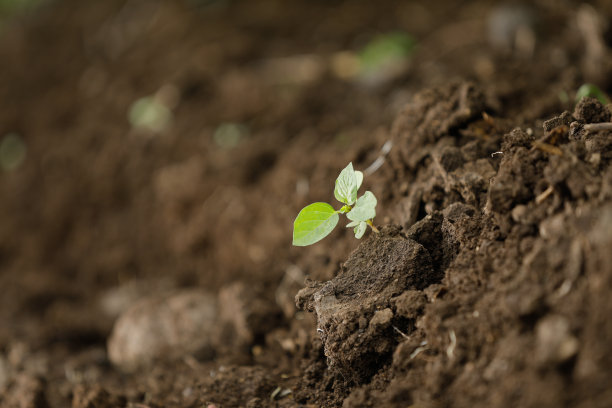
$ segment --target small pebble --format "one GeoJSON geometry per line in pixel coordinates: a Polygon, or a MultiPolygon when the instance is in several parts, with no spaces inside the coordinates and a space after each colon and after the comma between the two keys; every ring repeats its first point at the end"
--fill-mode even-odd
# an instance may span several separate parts
{"type": "Polygon", "coordinates": [[[196,353],[201,354],[211,349],[211,333],[216,330],[217,309],[215,297],[207,293],[194,290],[190,290],[167,296],[152,296],[138,302],[122,314],[118,319],[115,324],[108,342],[108,354],[111,362],[125,371],[131,371],[139,367],[147,365],[159,359],[177,359],[190,354],[196,353]]]}

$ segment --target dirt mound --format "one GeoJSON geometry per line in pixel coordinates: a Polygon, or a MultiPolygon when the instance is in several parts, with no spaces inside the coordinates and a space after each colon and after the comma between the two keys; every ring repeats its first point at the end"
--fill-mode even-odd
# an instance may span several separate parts
{"type": "MultiPolygon", "coordinates": [[[[457,136],[435,138],[407,157],[397,155],[393,165],[410,169],[417,162],[413,184],[405,194],[414,202],[409,206],[429,214],[409,227],[404,234],[422,243],[425,265],[417,268],[425,278],[431,258],[444,277],[421,286],[410,282],[411,271],[395,267],[394,284],[405,288],[405,292],[382,289],[389,276],[379,270],[395,265],[376,240],[366,243],[368,264],[353,270],[355,263],[350,257],[340,274],[311,295],[312,288],[302,291],[313,298],[308,305],[316,311],[319,330],[331,368],[341,365],[338,390],[351,388],[373,375],[373,364],[358,357],[366,355],[378,364],[378,372],[370,383],[352,390],[343,406],[403,406],[407,403],[467,406],[549,406],[572,405],[575,400],[605,401],[603,362],[595,362],[590,353],[581,353],[584,343],[599,349],[607,347],[605,336],[590,337],[589,321],[584,315],[595,316],[608,307],[608,302],[598,303],[592,290],[599,292],[606,283],[589,284],[590,279],[610,275],[610,269],[590,260],[608,256],[607,243],[611,239],[609,189],[610,159],[606,157],[612,143],[611,131],[585,133],[570,138],[570,129],[584,124],[574,120],[566,127],[559,118],[546,123],[560,123],[537,138],[518,128],[501,136],[483,121],[469,132],[458,132],[457,136]],[[359,293],[359,308],[341,296],[346,293],[359,293]],[[582,394],[582,386],[567,388],[566,383],[589,384],[589,394],[582,394]],[[347,327],[353,327],[355,338],[333,334],[347,332],[347,327]],[[500,152],[489,153],[496,140],[500,152]],[[409,325],[397,323],[400,318],[411,319],[409,325]],[[383,359],[393,351],[391,362],[383,359]],[[552,393],[536,392],[544,387],[552,393]],[[347,311],[338,305],[347,303],[347,311]],[[355,282],[347,289],[346,281],[355,282]]],[[[598,101],[586,99],[576,106],[577,118],[609,118],[610,112],[598,101]]],[[[401,151],[401,137],[419,136],[419,118],[410,117],[411,129],[400,116],[400,132],[395,134],[401,151]]],[[[404,114],[414,115],[422,105],[420,97],[404,114]]],[[[423,95],[441,94],[441,89],[423,95]]],[[[560,117],[574,118],[568,112],[560,117]]]]}

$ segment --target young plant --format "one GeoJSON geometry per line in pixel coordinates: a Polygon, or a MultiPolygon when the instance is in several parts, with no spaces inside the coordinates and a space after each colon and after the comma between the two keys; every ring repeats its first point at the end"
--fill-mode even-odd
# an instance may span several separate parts
{"type": "Polygon", "coordinates": [[[593,97],[599,100],[602,104],[606,105],[609,101],[607,96],[600,88],[593,84],[585,83],[577,90],[575,100],[577,104],[583,97],[593,97]]]}
{"type": "Polygon", "coordinates": [[[415,38],[408,34],[403,32],[395,32],[386,34],[379,35],[372,39],[361,51],[358,55],[360,68],[363,74],[372,74],[387,69],[391,66],[406,62],[410,56],[415,51],[417,43],[415,38]]]}
{"type": "Polygon", "coordinates": [[[361,197],[357,198],[357,192],[363,182],[363,172],[353,170],[353,166],[351,162],[341,172],[335,183],[334,197],[345,205],[336,211],[330,204],[322,202],[313,203],[302,209],[294,221],[293,240],[293,246],[306,246],[316,243],[331,233],[339,221],[339,214],[345,214],[351,222],[345,227],[353,227],[356,239],[361,239],[369,225],[374,232],[379,232],[373,224],[372,220],[376,214],[375,208],[377,204],[377,200],[372,192],[366,191],[361,197]]]}

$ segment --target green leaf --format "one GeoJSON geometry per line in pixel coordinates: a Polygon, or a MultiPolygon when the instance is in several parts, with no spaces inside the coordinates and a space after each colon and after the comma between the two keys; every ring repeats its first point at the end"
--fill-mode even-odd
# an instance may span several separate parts
{"type": "Polygon", "coordinates": [[[377,204],[377,200],[373,193],[367,190],[356,202],[354,207],[346,216],[352,221],[366,221],[371,219],[375,217],[376,213],[375,208],[377,204]]]}
{"type": "Polygon", "coordinates": [[[329,203],[318,202],[309,205],[302,209],[294,221],[293,242],[293,246],[305,246],[313,244],[324,238],[332,231],[339,221],[339,215],[329,203]]]}
{"type": "Polygon", "coordinates": [[[356,238],[359,239],[363,236],[367,228],[367,226],[366,222],[362,221],[354,228],[354,233],[356,238]]]}
{"type": "Polygon", "coordinates": [[[354,231],[356,239],[360,239],[364,234],[367,229],[367,223],[364,221],[353,221],[346,225],[347,228],[354,227],[354,231]]]}
{"type": "Polygon", "coordinates": [[[405,60],[414,52],[416,45],[416,40],[408,34],[401,32],[397,32],[380,35],[372,39],[364,48],[359,55],[360,67],[362,71],[369,72],[374,72],[381,69],[390,64],[405,60]]]}
{"type": "MultiPolygon", "coordinates": [[[[335,183],[334,195],[337,200],[348,205],[352,205],[355,201],[357,197],[358,183],[358,178],[351,162],[341,172],[335,183]]],[[[363,180],[363,175],[360,176],[361,180],[363,180]]]]}
{"type": "Polygon", "coordinates": [[[362,172],[360,171],[355,171],[356,180],[357,184],[357,190],[359,190],[363,181],[364,176],[362,172]]]}
{"type": "Polygon", "coordinates": [[[596,98],[604,105],[608,103],[608,99],[605,93],[602,91],[595,85],[586,83],[581,86],[578,90],[575,98],[578,103],[582,98],[587,96],[596,98]]]}

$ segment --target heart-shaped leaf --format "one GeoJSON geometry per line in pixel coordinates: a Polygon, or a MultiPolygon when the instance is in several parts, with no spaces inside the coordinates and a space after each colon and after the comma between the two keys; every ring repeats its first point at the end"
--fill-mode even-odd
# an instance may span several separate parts
{"type": "Polygon", "coordinates": [[[294,221],[293,242],[293,246],[306,246],[317,242],[325,237],[332,231],[339,221],[339,216],[331,205],[323,202],[318,202],[309,205],[302,209],[294,221]]]}

